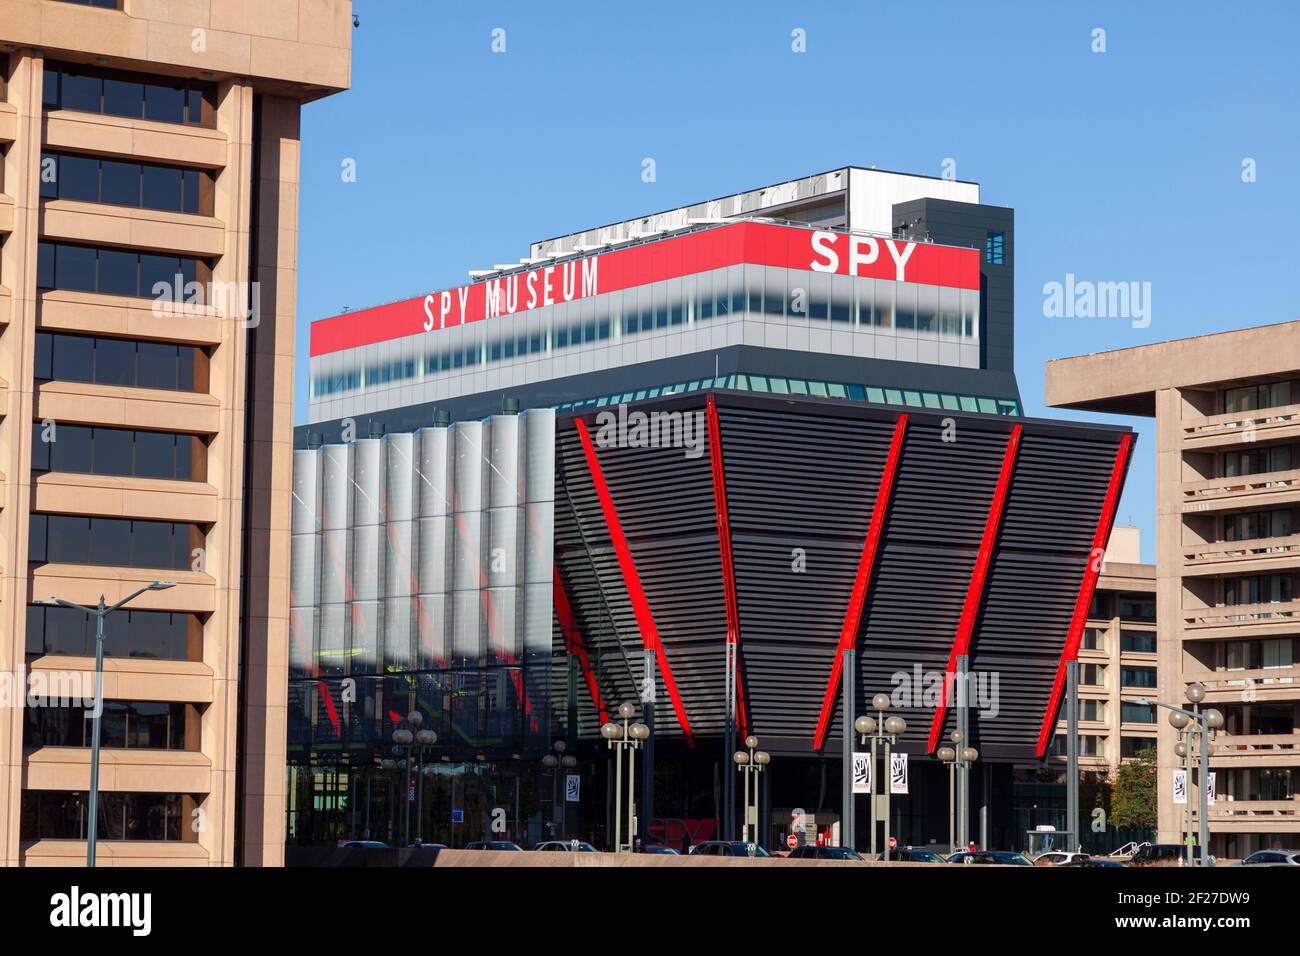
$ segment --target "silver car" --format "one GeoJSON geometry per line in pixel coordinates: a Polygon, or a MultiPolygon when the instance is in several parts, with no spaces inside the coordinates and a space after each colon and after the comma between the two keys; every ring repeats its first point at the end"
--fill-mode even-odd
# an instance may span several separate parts
{"type": "Polygon", "coordinates": [[[533,847],[534,851],[569,852],[597,852],[594,846],[584,841],[576,840],[548,840],[537,844],[533,847]]]}
{"type": "Polygon", "coordinates": [[[1300,866],[1300,850],[1262,850],[1253,853],[1243,860],[1240,865],[1247,866],[1300,866]]]}

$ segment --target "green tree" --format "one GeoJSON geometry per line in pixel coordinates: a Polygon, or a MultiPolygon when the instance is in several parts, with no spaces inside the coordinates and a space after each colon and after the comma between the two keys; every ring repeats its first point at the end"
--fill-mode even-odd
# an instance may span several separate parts
{"type": "Polygon", "coordinates": [[[1111,798],[1110,826],[1120,829],[1154,829],[1157,824],[1157,781],[1156,750],[1144,749],[1136,753],[1132,759],[1122,763],[1118,771],[1111,798]]]}

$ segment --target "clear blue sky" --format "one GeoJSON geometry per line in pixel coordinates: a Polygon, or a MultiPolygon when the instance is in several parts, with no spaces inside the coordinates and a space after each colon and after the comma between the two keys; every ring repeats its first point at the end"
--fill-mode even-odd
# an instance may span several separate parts
{"type": "MultiPolygon", "coordinates": [[[[297,421],[306,420],[307,328],[316,317],[462,283],[467,270],[519,258],[532,240],[848,164],[940,175],[944,159],[955,158],[957,178],[980,181],[983,201],[1016,208],[1016,367],[1028,415],[1085,417],[1043,408],[1043,366],[1046,359],[1297,318],[1294,292],[1300,258],[1300,124],[1298,120],[1300,5],[1287,2],[1223,3],[606,2],[455,4],[417,0],[355,0],[352,91],[310,105],[304,113],[298,301],[297,421]],[[1128,320],[1044,318],[1042,285],[1068,273],[1087,280],[1151,282],[1151,325],[1138,330],[1128,320]],[[1092,30],[1105,29],[1107,52],[1091,53],[1092,30]],[[807,53],[791,52],[793,29],[806,30],[807,53]],[[644,157],[656,160],[657,182],[641,182],[644,157]],[[491,31],[506,30],[506,53],[491,52],[491,31]],[[1242,183],[1244,158],[1256,160],[1257,182],[1242,183]],[[342,163],[355,159],[357,182],[343,182],[342,163]]],[[[1153,433],[1146,420],[1114,419],[1138,426],[1139,444],[1117,520],[1142,527],[1144,559],[1154,558],[1153,433]]]]}

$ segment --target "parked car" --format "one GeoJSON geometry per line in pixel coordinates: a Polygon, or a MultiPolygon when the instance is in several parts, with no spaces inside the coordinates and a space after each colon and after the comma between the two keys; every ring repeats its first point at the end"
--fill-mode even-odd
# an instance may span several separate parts
{"type": "Polygon", "coordinates": [[[680,855],[680,851],[672,847],[662,844],[645,844],[638,852],[650,854],[667,855],[680,855]]]}
{"type": "Polygon", "coordinates": [[[961,851],[948,858],[948,863],[969,864],[1032,865],[1029,860],[1020,853],[1009,851],[961,851]]]}
{"type": "Polygon", "coordinates": [[[341,848],[383,849],[389,848],[387,844],[381,841],[375,840],[341,840],[338,845],[341,848]]]}
{"type": "Polygon", "coordinates": [[[409,848],[430,849],[439,850],[448,849],[447,845],[439,843],[427,842],[422,842],[418,843],[414,842],[409,844],[409,848]]]}
{"type": "Polygon", "coordinates": [[[1300,866],[1300,851],[1294,850],[1261,850],[1251,854],[1242,861],[1240,865],[1261,866],[1300,866]]]}
{"type": "Polygon", "coordinates": [[[576,840],[548,840],[537,844],[533,847],[533,851],[568,852],[597,852],[594,846],[584,841],[576,840]]]}
{"type": "Polygon", "coordinates": [[[938,852],[932,849],[912,847],[908,846],[890,851],[890,859],[905,862],[932,863],[942,863],[946,862],[945,858],[938,852]]]}
{"type": "Polygon", "coordinates": [[[847,847],[805,845],[797,847],[790,851],[787,858],[792,859],[818,859],[865,862],[864,858],[854,850],[847,847]]]}
{"type": "Polygon", "coordinates": [[[740,841],[706,841],[694,845],[690,848],[689,855],[716,856],[750,856],[766,858],[772,856],[764,848],[753,843],[747,843],[740,841]]]}
{"type": "Polygon", "coordinates": [[[1078,861],[1087,861],[1091,855],[1080,852],[1051,851],[1040,855],[1033,861],[1036,866],[1052,866],[1069,864],[1078,861]]]}
{"type": "Polygon", "coordinates": [[[465,849],[470,850],[522,851],[521,847],[511,841],[495,840],[475,840],[466,844],[465,849]]]}
{"type": "MultiPolygon", "coordinates": [[[[1186,858],[1186,847],[1179,844],[1148,844],[1140,849],[1130,860],[1130,865],[1135,867],[1156,866],[1171,866],[1184,865],[1186,858]]],[[[1193,849],[1193,859],[1199,859],[1201,855],[1201,848],[1196,845],[1193,849]]]]}
{"type": "Polygon", "coordinates": [[[1071,861],[1059,864],[1060,866],[1073,867],[1092,867],[1125,868],[1129,865],[1122,861],[1105,857],[1091,857],[1080,853],[1078,858],[1071,861]]]}

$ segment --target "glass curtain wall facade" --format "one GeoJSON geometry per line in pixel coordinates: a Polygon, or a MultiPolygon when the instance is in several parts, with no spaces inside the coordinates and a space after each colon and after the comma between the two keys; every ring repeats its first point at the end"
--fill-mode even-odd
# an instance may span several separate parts
{"type": "Polygon", "coordinates": [[[737,344],[973,368],[979,368],[979,292],[975,290],[747,264],[661,281],[477,323],[447,327],[432,334],[388,341],[321,357],[310,385],[312,399],[383,390],[431,382],[446,382],[447,398],[507,386],[518,381],[542,379],[737,344]]]}
{"type": "Polygon", "coordinates": [[[288,839],[289,845],[329,845],[343,839],[378,839],[395,846],[420,840],[459,846],[486,835],[527,844],[558,832],[554,773],[540,763],[558,733],[551,679],[555,416],[551,410],[534,411],[295,451],[292,537],[288,839]],[[393,742],[399,729],[434,731],[436,744],[407,748],[393,742]]]}

